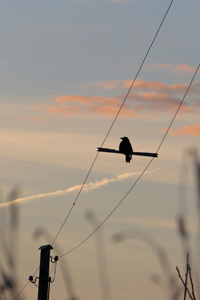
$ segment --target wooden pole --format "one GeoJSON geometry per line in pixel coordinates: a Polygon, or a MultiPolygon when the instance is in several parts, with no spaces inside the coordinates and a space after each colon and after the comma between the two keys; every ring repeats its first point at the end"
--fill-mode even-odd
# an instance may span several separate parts
{"type": "Polygon", "coordinates": [[[50,254],[50,250],[54,248],[50,245],[44,245],[39,248],[40,251],[41,249],[40,262],[39,283],[38,294],[38,300],[49,300],[50,283],[49,272],[50,254]]]}

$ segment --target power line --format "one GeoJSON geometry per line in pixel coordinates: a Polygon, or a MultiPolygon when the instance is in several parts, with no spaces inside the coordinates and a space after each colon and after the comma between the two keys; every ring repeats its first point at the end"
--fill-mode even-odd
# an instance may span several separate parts
{"type": "MultiPolygon", "coordinates": [[[[172,0],[169,5],[165,14],[160,24],[152,41],[136,74],[128,91],[110,127],[101,145],[102,148],[115,123],[127,99],[129,95],[142,68],[151,49],[154,43],[163,24],[174,1],[175,0],[172,0]]],[[[86,176],[80,189],[71,207],[55,237],[52,243],[52,245],[55,243],[58,237],[64,226],[72,211],[82,191],[89,176],[98,157],[99,153],[98,151],[86,176]]],[[[99,227],[86,239],[80,244],[76,247],[77,248],[81,245],[101,227],[107,220],[128,195],[132,189],[132,187],[130,190],[124,197],[117,206],[109,215],[99,227]]],[[[142,176],[153,160],[154,159],[152,159],[145,169],[143,173],[139,176],[138,180],[134,183],[136,184],[137,182],[142,176]]],[[[14,299],[15,300],[22,292],[26,287],[28,285],[29,281],[26,284],[20,291],[14,299]]],[[[74,251],[75,249],[74,247],[70,252],[74,251]]],[[[68,254],[68,253],[65,254],[59,257],[61,257],[68,254]]],[[[37,269],[35,273],[36,273],[38,269],[37,269]]]]}
{"type": "Polygon", "coordinates": [[[67,255],[72,252],[74,251],[87,241],[104,223],[108,220],[115,211],[125,199],[134,187],[145,172],[147,170],[151,163],[154,159],[154,157],[153,157],[143,171],[139,176],[132,186],[125,195],[109,214],[103,221],[103,222],[99,224],[99,226],[89,235],[81,242],[76,246],[72,249],[59,257],[60,258],[67,255]]]}
{"type": "MultiPolygon", "coordinates": [[[[96,229],[81,242],[79,244],[69,251],[60,256],[60,258],[65,256],[76,250],[78,248],[88,240],[111,216],[122,203],[130,193],[149,167],[153,161],[154,160],[154,156],[149,162],[147,165],[136,180],[131,187],[124,196],[114,208],[103,221],[99,225],[96,229]]],[[[181,101],[170,123],[159,145],[157,149],[156,153],[158,153],[174,121],[181,107],[190,88],[198,71],[200,67],[200,64],[199,64],[189,84],[181,101]]]]}
{"type": "MultiPolygon", "coordinates": [[[[13,300],[17,299],[19,296],[30,282],[30,280],[28,280],[26,284],[24,286],[18,293],[13,300]]],[[[39,266],[34,273],[33,276],[35,276],[35,275],[39,269],[39,266]]]]}
{"type": "MultiPolygon", "coordinates": [[[[154,43],[163,24],[174,1],[175,0],[172,0],[169,5],[165,14],[160,24],[152,41],[147,51],[133,80],[128,91],[125,96],[123,101],[111,125],[101,145],[102,148],[104,144],[108,137],[125,103],[129,95],[142,68],[151,49],[154,43]]],[[[52,243],[52,245],[54,244],[63,228],[73,209],[80,195],[89,176],[98,157],[99,153],[100,152],[98,152],[95,157],[89,170],[78,193],[74,201],[61,226],[52,243]]]]}
{"type": "MultiPolygon", "coordinates": [[[[111,216],[117,209],[131,192],[137,183],[144,174],[154,160],[154,157],[153,157],[142,172],[134,183],[124,196],[120,201],[102,222],[96,227],[94,231],[90,234],[81,242],[76,246],[69,251],[58,257],[61,258],[73,252],[86,242],[90,237],[94,235],[99,228],[103,226],[103,225],[111,216]]],[[[175,119],[182,105],[189,90],[190,89],[193,82],[200,67],[200,63],[196,69],[194,74],[189,84],[181,101],[169,125],[157,149],[156,153],[158,153],[175,119]]],[[[21,294],[28,284],[29,280],[25,285],[15,297],[14,300],[21,294]]],[[[97,154],[92,166],[90,167],[92,168],[97,158],[97,154]]],[[[35,275],[39,268],[38,267],[34,274],[35,275]]],[[[88,175],[87,178],[89,176],[89,172],[88,171],[88,175]]],[[[82,189],[79,192],[80,195],[82,189]]],[[[86,178],[85,182],[88,179],[86,178]]],[[[61,231],[62,227],[60,230],[61,231]]]]}
{"type": "Polygon", "coordinates": [[[27,282],[24,286],[18,293],[13,300],[17,299],[19,296],[27,286],[28,285],[30,281],[27,281],[27,282]]]}
{"type": "Polygon", "coordinates": [[[194,80],[194,78],[195,78],[200,66],[200,64],[199,64],[196,69],[194,74],[186,90],[181,102],[180,103],[174,115],[174,116],[171,121],[166,131],[164,136],[163,137],[163,138],[160,143],[156,152],[158,152],[162,145],[172,125],[182,105],[189,90],[194,80]]]}
{"type": "Polygon", "coordinates": [[[127,94],[126,94],[124,99],[115,117],[106,135],[101,146],[102,148],[104,144],[118,117],[129,95],[142,68],[151,49],[157,37],[159,32],[172,5],[174,1],[175,0],[172,0],[160,24],[152,41],[148,49],[140,66],[131,84],[129,89],[128,90],[127,94]]]}
{"type": "Polygon", "coordinates": [[[52,243],[52,245],[53,245],[58,237],[66,222],[73,209],[73,208],[75,205],[83,189],[88,178],[95,163],[99,154],[99,151],[96,155],[94,160],[88,172],[80,189],[71,207],[62,224],[59,230],[52,243]]]}

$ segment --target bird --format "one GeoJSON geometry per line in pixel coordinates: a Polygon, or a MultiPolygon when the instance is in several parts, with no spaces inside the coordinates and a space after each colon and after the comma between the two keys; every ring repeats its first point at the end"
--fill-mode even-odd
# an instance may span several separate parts
{"type": "Polygon", "coordinates": [[[125,156],[125,160],[127,163],[131,163],[130,162],[132,158],[132,153],[133,151],[132,146],[128,138],[127,137],[123,137],[121,138],[122,140],[119,145],[119,151],[123,153],[125,156]]]}

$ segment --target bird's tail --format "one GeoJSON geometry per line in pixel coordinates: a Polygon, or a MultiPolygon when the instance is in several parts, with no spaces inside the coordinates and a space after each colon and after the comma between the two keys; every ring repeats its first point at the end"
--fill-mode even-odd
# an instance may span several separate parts
{"type": "Polygon", "coordinates": [[[132,158],[132,155],[130,154],[126,154],[125,157],[127,163],[131,163],[130,162],[132,158]]]}

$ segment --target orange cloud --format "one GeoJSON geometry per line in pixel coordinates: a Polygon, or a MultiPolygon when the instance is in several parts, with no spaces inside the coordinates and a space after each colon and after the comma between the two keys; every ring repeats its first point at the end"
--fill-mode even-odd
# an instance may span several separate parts
{"type": "Polygon", "coordinates": [[[184,126],[181,128],[174,130],[176,129],[171,129],[170,132],[171,135],[176,136],[180,135],[181,136],[200,136],[200,124],[193,124],[195,125],[188,126],[184,126]]]}
{"type": "MultiPolygon", "coordinates": [[[[146,111],[154,111],[154,113],[158,112],[175,111],[180,103],[182,97],[187,89],[188,84],[167,84],[157,81],[145,81],[138,79],[135,83],[133,89],[127,99],[126,103],[121,111],[120,115],[124,117],[138,117],[137,112],[146,111]]],[[[47,111],[52,115],[62,115],[68,117],[79,115],[80,116],[96,116],[111,117],[116,116],[126,93],[125,91],[124,94],[111,97],[107,97],[92,95],[88,96],[80,95],[61,95],[52,99],[50,103],[38,104],[35,108],[42,110],[47,111]]],[[[191,97],[189,102],[186,101],[182,104],[181,111],[188,113],[193,113],[200,108],[200,101],[199,97],[200,89],[200,82],[198,81],[193,83],[188,94],[187,98],[191,97]]],[[[92,85],[108,90],[116,90],[126,88],[126,92],[130,87],[132,82],[124,79],[125,80],[109,81],[98,81],[92,85]]]]}
{"type": "MultiPolygon", "coordinates": [[[[52,115],[62,115],[66,117],[77,116],[95,116],[112,117],[116,115],[122,103],[119,97],[113,98],[115,97],[90,96],[76,95],[63,95],[53,99],[50,104],[38,105],[37,104],[37,108],[41,110],[46,110],[52,115]]],[[[131,93],[128,98],[126,103],[121,111],[121,116],[129,118],[134,117],[139,117],[137,112],[146,111],[162,112],[171,111],[175,111],[180,103],[180,99],[166,93],[157,91],[142,92],[131,93]]],[[[181,108],[182,112],[186,112],[189,113],[194,112],[194,108],[189,106],[185,102],[181,108]]],[[[163,84],[157,83],[153,83],[154,87],[161,90],[165,88],[160,86],[163,84]]],[[[149,90],[147,86],[151,83],[144,83],[140,81],[138,84],[143,86],[143,84],[147,85],[145,90],[149,90]]],[[[122,99],[124,98],[120,97],[122,99]]]]}
{"type": "MultiPolygon", "coordinates": [[[[133,105],[135,105],[139,110],[143,109],[144,110],[150,110],[148,109],[159,111],[164,111],[162,112],[169,111],[175,111],[180,103],[180,99],[176,97],[174,97],[164,93],[154,92],[148,92],[144,93],[140,92],[141,93],[135,93],[131,94],[129,98],[133,101],[134,101],[133,105]]],[[[194,112],[194,108],[189,106],[188,105],[183,103],[181,107],[181,110],[188,113],[194,112]]]]}
{"type": "Polygon", "coordinates": [[[174,66],[170,64],[158,63],[154,63],[152,64],[148,64],[144,66],[144,69],[149,70],[157,70],[162,69],[167,70],[171,72],[176,72],[181,74],[181,75],[185,74],[189,74],[190,75],[194,73],[196,69],[196,67],[187,65],[186,64],[174,66]]]}
{"type": "MultiPolygon", "coordinates": [[[[67,96],[62,95],[53,99],[52,103],[51,103],[47,107],[49,114],[68,116],[66,117],[77,115],[88,115],[93,116],[100,115],[106,117],[115,116],[118,110],[121,105],[121,101],[115,98],[109,97],[108,98],[99,96],[93,96],[71,95],[65,95],[67,96]]],[[[121,115],[127,117],[133,117],[137,115],[130,107],[126,106],[121,110],[121,115]]],[[[39,105],[36,107],[43,110],[45,107],[45,105],[39,105]]]]}
{"type": "Polygon", "coordinates": [[[184,84],[176,84],[168,85],[161,82],[157,82],[147,81],[137,80],[134,87],[137,89],[143,90],[144,91],[148,91],[152,90],[159,91],[170,94],[174,94],[186,92],[185,91],[188,85],[184,84]]]}
{"type": "MultiPolygon", "coordinates": [[[[168,110],[176,109],[180,102],[186,90],[187,90],[188,84],[166,84],[162,82],[156,81],[146,81],[137,79],[130,94],[129,95],[127,101],[130,106],[130,99],[132,100],[131,104],[136,108],[147,108],[163,110],[167,109],[168,110]]],[[[181,110],[185,112],[193,112],[200,107],[199,92],[200,94],[200,82],[196,80],[191,87],[189,93],[190,97],[193,96],[192,100],[190,99],[190,104],[184,103],[182,106],[181,110]]],[[[94,86],[108,90],[119,90],[126,89],[127,92],[130,87],[133,81],[122,79],[124,80],[108,81],[99,81],[94,83],[94,86]]]]}
{"type": "Polygon", "coordinates": [[[172,68],[171,70],[172,72],[187,73],[191,75],[192,73],[193,75],[196,69],[195,67],[186,65],[177,65],[177,66],[172,68]]]}
{"type": "MultiPolygon", "coordinates": [[[[156,90],[156,91],[160,91],[172,94],[182,93],[186,91],[187,85],[185,84],[178,84],[168,85],[161,82],[151,81],[145,81],[138,79],[137,79],[133,87],[133,90],[151,91],[156,90]]],[[[118,90],[126,88],[127,89],[131,87],[132,81],[130,80],[118,80],[116,81],[99,81],[92,84],[95,87],[107,90],[118,90]]]]}

